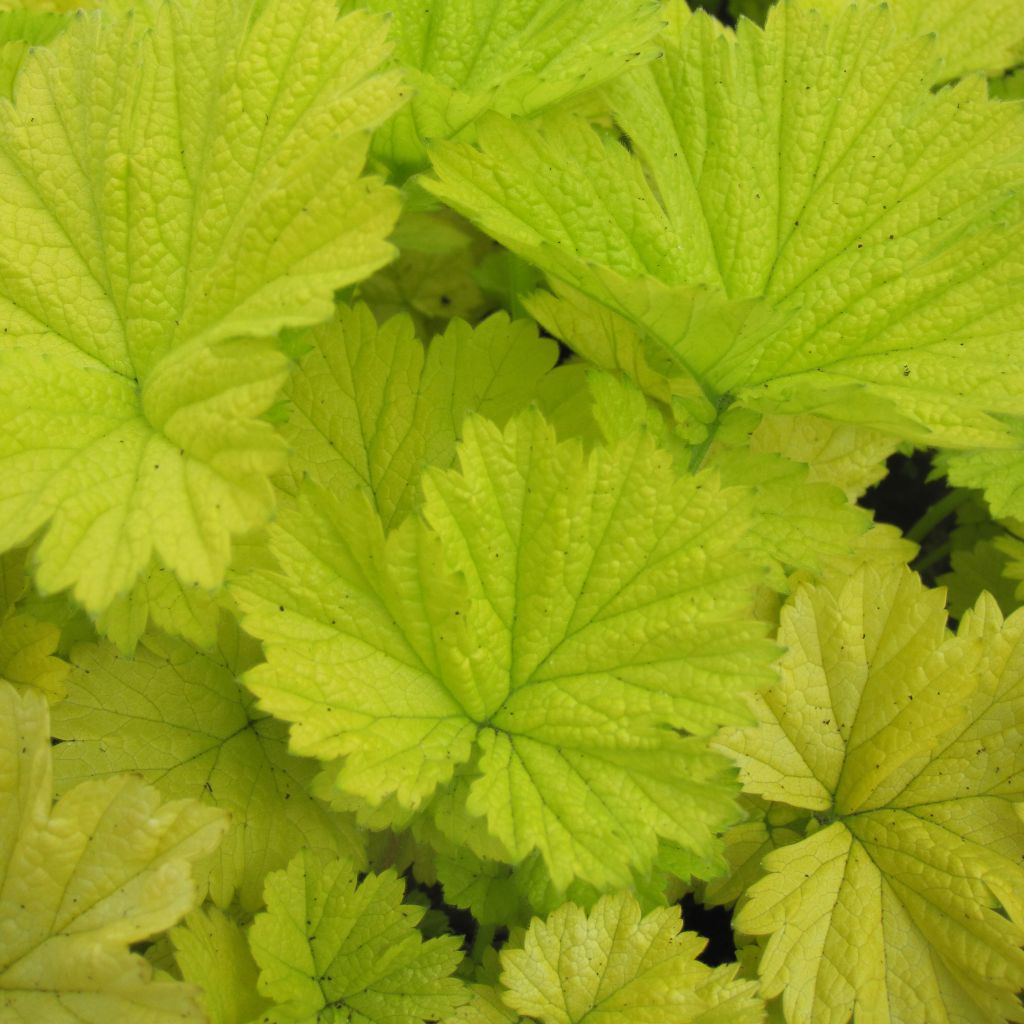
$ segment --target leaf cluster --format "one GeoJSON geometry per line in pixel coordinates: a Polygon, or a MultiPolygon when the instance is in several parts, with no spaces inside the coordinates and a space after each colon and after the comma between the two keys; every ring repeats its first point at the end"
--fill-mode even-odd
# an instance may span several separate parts
{"type": "Polygon", "coordinates": [[[61,2],[0,8],[0,653],[0,1019],[44,1023],[371,1024],[895,1024],[1024,1021],[1024,113],[1022,0],[789,0],[719,4],[730,25],[677,0],[108,0],[71,14],[61,2]],[[943,497],[901,532],[867,493],[913,451],[927,452],[943,497]],[[683,901],[731,911],[735,959],[713,964],[679,909],[683,901]]]}

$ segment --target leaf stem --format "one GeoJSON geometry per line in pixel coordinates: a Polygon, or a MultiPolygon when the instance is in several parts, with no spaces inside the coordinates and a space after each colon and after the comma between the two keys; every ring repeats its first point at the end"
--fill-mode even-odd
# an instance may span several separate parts
{"type": "Polygon", "coordinates": [[[496,930],[496,926],[493,924],[478,923],[477,929],[471,952],[471,957],[474,962],[481,963],[484,955],[487,950],[493,946],[496,930]]]}
{"type": "Polygon", "coordinates": [[[964,489],[955,489],[927,510],[918,520],[905,535],[907,539],[920,544],[936,526],[948,517],[971,497],[971,492],[964,489]]]}

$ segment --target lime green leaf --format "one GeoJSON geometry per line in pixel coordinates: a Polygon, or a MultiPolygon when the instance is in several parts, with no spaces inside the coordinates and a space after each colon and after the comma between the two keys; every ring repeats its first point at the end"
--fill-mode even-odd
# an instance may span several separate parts
{"type": "Polygon", "coordinates": [[[799,590],[783,614],[780,642],[787,646],[779,683],[754,699],[760,720],[758,728],[724,731],[723,747],[734,752],[749,791],[817,812],[822,829],[764,857],[766,876],[751,887],[733,923],[741,931],[770,937],[760,966],[765,997],[781,994],[790,1024],[844,1024],[855,1014],[883,1024],[917,1020],[941,1022],[1022,1019],[1016,994],[1024,985],[1024,868],[1024,842],[1015,805],[1024,797],[1024,754],[1018,739],[1024,720],[1024,614],[1003,621],[994,601],[985,595],[954,638],[946,634],[941,592],[926,591],[908,570],[870,567],[799,590]]]}
{"type": "Polygon", "coordinates": [[[68,698],[55,711],[53,729],[64,742],[55,747],[54,758],[58,789],[65,789],[80,779],[123,771],[135,771],[169,797],[189,797],[230,810],[232,824],[218,852],[198,867],[213,900],[226,907],[236,895],[245,909],[254,910],[260,903],[265,872],[283,867],[299,848],[330,856],[345,854],[361,865],[364,856],[360,838],[348,818],[332,814],[306,792],[317,766],[288,754],[286,725],[256,711],[251,695],[237,682],[230,661],[231,628],[225,627],[222,646],[205,654],[180,641],[147,636],[132,659],[123,658],[108,644],[76,647],[68,698]]]}
{"type": "Polygon", "coordinates": [[[11,686],[0,682],[0,1015],[5,1020],[59,1024],[107,1024],[115,1019],[150,1024],[204,1021],[194,986],[153,980],[151,967],[127,947],[171,926],[196,904],[190,865],[214,849],[227,824],[224,813],[187,800],[161,804],[158,793],[139,778],[125,775],[81,784],[51,808],[50,737],[45,699],[33,690],[19,696],[11,686]]]}
{"type": "Polygon", "coordinates": [[[131,654],[142,635],[154,626],[171,635],[182,637],[197,647],[208,649],[215,645],[219,617],[224,597],[223,590],[207,590],[194,583],[186,585],[170,570],[152,563],[139,577],[130,590],[115,597],[108,608],[96,620],[96,630],[114,642],[123,653],[131,654]]]}
{"type": "Polygon", "coordinates": [[[16,549],[0,555],[0,679],[16,685],[36,687],[45,694],[51,703],[60,700],[65,694],[65,682],[69,669],[68,664],[55,655],[61,640],[59,627],[21,611],[16,606],[28,588],[28,577],[26,573],[26,550],[16,549]]]}
{"type": "Polygon", "coordinates": [[[481,985],[473,985],[470,990],[472,994],[472,1000],[460,1008],[447,1024],[530,1024],[527,1020],[515,1013],[503,1004],[499,990],[491,986],[481,985]]]}
{"type": "Polygon", "coordinates": [[[412,102],[380,131],[374,141],[374,154],[404,175],[427,166],[426,149],[430,142],[463,134],[484,111],[495,110],[513,116],[527,116],[607,81],[629,64],[652,57],[657,52],[651,41],[660,24],[658,4],[648,0],[607,0],[599,5],[582,5],[572,0],[525,0],[512,4],[498,0],[433,0],[429,4],[411,0],[345,0],[344,8],[361,7],[394,15],[395,57],[415,90],[412,102]]]}
{"type": "Polygon", "coordinates": [[[630,71],[610,86],[618,122],[630,138],[630,150],[576,118],[552,118],[517,124],[495,116],[480,123],[479,150],[460,143],[439,144],[432,157],[439,180],[425,182],[430,190],[542,269],[636,322],[655,339],[666,365],[653,368],[689,381],[693,417],[710,424],[730,397],[766,412],[811,412],[932,444],[1009,448],[1014,443],[1000,417],[1020,417],[1024,379],[1017,358],[1024,315],[1018,282],[1024,259],[1024,117],[1015,105],[989,102],[980,78],[935,93],[929,88],[936,57],[927,41],[905,42],[884,7],[852,6],[836,21],[788,3],[772,9],[764,32],[745,20],[736,35],[677,1],[665,7],[664,59],[630,71]]]}
{"type": "Polygon", "coordinates": [[[1024,99],[1024,69],[1020,69],[1012,73],[999,78],[990,80],[989,85],[989,92],[992,97],[1004,100],[1019,100],[1024,99]]]}
{"type": "Polygon", "coordinates": [[[359,298],[369,304],[379,320],[404,311],[418,317],[417,331],[422,334],[424,328],[440,324],[455,316],[474,322],[487,307],[486,297],[474,277],[474,271],[485,255],[495,249],[495,244],[466,221],[447,210],[425,212],[412,210],[404,212],[390,239],[399,250],[398,258],[358,286],[359,298]]]}
{"type": "Polygon", "coordinates": [[[12,96],[14,80],[31,47],[48,43],[62,31],[67,23],[67,19],[59,13],[34,10],[16,9],[12,10],[0,10],[0,95],[7,98],[12,96]]]}
{"type": "Polygon", "coordinates": [[[535,918],[526,934],[522,949],[507,949],[501,952],[503,1000],[514,1011],[547,1024],[571,1024],[599,1020],[605,1024],[717,1022],[724,1024],[760,1024],[764,1019],[764,1005],[756,993],[756,982],[736,980],[737,964],[711,969],[695,959],[707,941],[695,933],[682,931],[679,907],[660,908],[643,917],[635,899],[628,893],[602,897],[589,915],[576,905],[566,904],[543,921],[535,918]]]}
{"type": "Polygon", "coordinates": [[[232,536],[263,523],[273,508],[269,475],[284,462],[283,444],[262,417],[286,376],[286,362],[270,340],[280,328],[318,322],[331,313],[334,289],[368,275],[393,252],[383,239],[397,216],[397,194],[360,175],[370,128],[389,114],[402,99],[395,75],[375,73],[386,54],[384,22],[361,13],[339,21],[333,0],[268,0],[252,22],[234,0],[141,6],[137,16],[81,15],[52,46],[27,60],[17,82],[18,104],[0,109],[0,216],[9,233],[0,264],[0,307],[5,325],[0,356],[0,550],[46,531],[36,553],[36,581],[43,592],[73,587],[76,598],[95,615],[132,586],[153,557],[187,584],[213,589],[223,578],[232,536]]]}
{"type": "Polygon", "coordinates": [[[956,486],[983,490],[991,513],[996,518],[1010,517],[1024,521],[1024,422],[1017,422],[1014,429],[1018,447],[1014,450],[981,450],[943,453],[943,462],[950,482],[956,486]]]}
{"type": "Polygon", "coordinates": [[[600,886],[630,882],[629,868],[651,865],[658,834],[705,854],[714,848],[713,833],[734,819],[730,782],[701,739],[721,722],[746,718],[742,692],[769,679],[774,650],[749,615],[750,593],[763,571],[742,545],[752,523],[745,491],[721,487],[712,473],[679,478],[666,455],[643,433],[586,457],[577,443],[558,444],[542,417],[532,412],[512,420],[503,432],[478,416],[465,423],[458,471],[430,471],[424,479],[426,522],[410,517],[385,538],[380,522],[359,494],[343,503],[307,487],[272,527],[272,547],[282,572],[247,574],[233,587],[250,632],[264,641],[268,662],[245,677],[266,710],[291,722],[293,750],[327,760],[343,758],[336,785],[374,808],[418,810],[450,784],[457,765],[472,767],[452,817],[481,817],[515,862],[539,849],[557,886],[579,877],[600,886]]]}
{"type": "Polygon", "coordinates": [[[250,951],[245,934],[237,924],[215,907],[194,910],[185,919],[184,924],[171,930],[170,939],[173,944],[176,961],[185,980],[203,990],[203,1002],[211,1024],[248,1024],[257,1018],[269,1004],[257,994],[258,969],[250,951]]]}
{"type": "Polygon", "coordinates": [[[832,484],[844,491],[851,501],[855,501],[870,487],[886,476],[886,461],[897,449],[897,439],[891,435],[839,423],[811,415],[782,416],[768,415],[762,418],[750,436],[750,449],[753,454],[774,453],[808,466],[808,481],[832,484]]]}
{"type": "Polygon", "coordinates": [[[386,526],[395,524],[419,502],[419,477],[426,466],[448,467],[454,459],[455,443],[465,415],[475,411],[500,423],[530,402],[538,382],[557,360],[557,345],[540,337],[532,321],[510,321],[505,314],[494,314],[475,327],[457,319],[424,350],[407,316],[396,317],[381,326],[363,305],[340,309],[335,320],[311,332],[313,348],[302,360],[289,388],[292,408],[284,433],[292,451],[290,466],[294,478],[308,477],[338,496],[360,486],[367,487],[386,526]]]}
{"type": "MultiPolygon", "coordinates": [[[[931,34],[937,39],[937,54],[941,60],[935,81],[947,81],[976,70],[993,76],[1024,59],[1024,6],[1020,0],[898,0],[890,4],[896,33],[909,38],[931,34]]],[[[851,0],[804,0],[805,4],[834,15],[849,6],[851,0]]]]}
{"type": "Polygon", "coordinates": [[[267,911],[257,916],[250,931],[250,945],[260,969],[259,992],[279,1004],[261,1020],[278,1024],[334,1020],[378,1024],[419,1024],[426,1019],[445,1019],[469,998],[463,984],[450,976],[461,960],[458,939],[446,937],[425,941],[415,927],[423,914],[423,908],[402,904],[403,885],[393,872],[370,874],[357,884],[355,869],[343,859],[322,865],[307,854],[298,854],[285,870],[269,875],[266,886],[267,911]]]}

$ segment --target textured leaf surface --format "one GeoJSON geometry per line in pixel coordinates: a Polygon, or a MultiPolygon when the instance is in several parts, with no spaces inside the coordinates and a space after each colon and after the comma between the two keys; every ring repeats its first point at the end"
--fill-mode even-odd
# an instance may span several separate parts
{"type": "Polygon", "coordinates": [[[128,951],[128,946],[173,925],[196,904],[190,865],[215,847],[228,823],[222,812],[186,800],[162,804],[158,793],[136,777],[124,776],[84,783],[67,793],[52,809],[49,723],[44,698],[31,690],[20,697],[9,684],[0,683],[0,1015],[5,1021],[56,1024],[106,1024],[117,1019],[149,1024],[204,1021],[194,986],[154,980],[146,960],[128,951]]]}
{"type": "Polygon", "coordinates": [[[272,549],[284,573],[246,575],[234,589],[249,631],[264,640],[268,663],[246,676],[264,708],[292,723],[293,749],[326,760],[344,757],[337,786],[374,807],[393,798],[399,808],[418,809],[466,763],[476,778],[461,790],[453,818],[481,816],[515,861],[540,849],[558,886],[578,876],[601,886],[631,879],[627,868],[651,864],[659,834],[706,853],[715,845],[711,835],[734,816],[729,781],[699,735],[680,737],[674,728],[705,735],[719,722],[746,715],[740,692],[767,679],[774,650],[748,615],[749,594],[763,572],[741,545],[751,522],[744,490],[720,488],[712,474],[680,479],[667,456],[642,434],[585,458],[578,444],[559,444],[542,418],[531,412],[511,421],[503,433],[479,417],[466,422],[457,471],[428,473],[424,521],[409,519],[387,537],[363,498],[339,505],[322,492],[306,490],[273,529],[272,549]]]}
{"type": "Polygon", "coordinates": [[[273,507],[268,475],[283,463],[284,447],[269,423],[261,421],[285,376],[286,361],[269,340],[281,327],[315,323],[330,314],[334,289],[364,277],[391,256],[385,237],[397,214],[397,195],[360,175],[370,129],[402,101],[395,76],[375,74],[386,53],[383,22],[363,14],[339,20],[332,0],[269,0],[252,23],[234,0],[142,5],[134,17],[84,13],[51,47],[27,60],[18,80],[18,104],[0,109],[0,219],[7,226],[0,271],[0,549],[17,545],[44,527],[35,578],[44,592],[73,587],[76,598],[95,614],[133,584],[153,556],[187,583],[212,588],[222,581],[232,536],[264,522],[273,507]]]}
{"type": "Polygon", "coordinates": [[[6,10],[0,9],[0,95],[10,99],[14,80],[31,46],[46,44],[57,37],[66,25],[67,19],[58,13],[24,9],[6,10]]]}
{"type": "Polygon", "coordinates": [[[539,337],[535,325],[525,320],[510,322],[505,314],[495,314],[473,328],[461,320],[454,322],[426,348],[414,335],[409,317],[395,317],[380,327],[365,305],[350,309],[341,308],[334,321],[312,331],[313,349],[305,355],[290,385],[291,413],[283,431],[291,449],[290,468],[294,478],[308,477],[339,497],[357,487],[366,487],[386,527],[392,526],[419,503],[419,478],[426,466],[448,467],[454,459],[456,442],[465,416],[474,411],[500,423],[531,401],[539,381],[557,360],[557,345],[539,337]]]}
{"type": "Polygon", "coordinates": [[[949,1022],[1024,1019],[1016,994],[1024,985],[1024,903],[1024,841],[1015,807],[1024,794],[1024,614],[1004,621],[992,599],[985,596],[954,638],[947,636],[941,591],[926,591],[905,568],[882,571],[868,566],[849,576],[800,589],[783,613],[780,640],[786,647],[779,684],[755,698],[760,724],[754,729],[725,732],[724,744],[735,752],[746,788],[767,798],[817,812],[822,829],[763,858],[767,875],[750,888],[734,923],[741,932],[770,936],[761,964],[762,992],[768,998],[782,993],[787,1020],[795,1024],[846,1024],[852,1014],[885,1024],[914,1020],[949,1022]]]}
{"type": "Polygon", "coordinates": [[[517,1012],[547,1024],[605,1024],[717,1022],[724,1024],[760,1024],[764,1019],[764,1007],[756,992],[756,982],[736,980],[737,964],[711,969],[695,959],[707,941],[694,932],[682,932],[679,907],[659,908],[644,917],[634,897],[626,892],[600,899],[589,915],[576,905],[566,904],[543,921],[535,919],[526,933],[522,949],[508,949],[501,952],[503,1001],[517,1012]]]}
{"type": "Polygon", "coordinates": [[[936,57],[928,41],[906,42],[884,7],[858,5],[834,20],[788,3],[774,8],[764,31],[744,21],[736,37],[703,14],[689,15],[682,3],[671,3],[662,59],[619,77],[611,88],[617,120],[630,139],[631,151],[574,118],[519,124],[493,117],[481,125],[478,149],[452,142],[435,148],[433,192],[544,270],[637,321],[661,343],[661,355],[693,386],[692,415],[710,423],[729,396],[766,411],[810,412],[932,443],[963,447],[1010,447],[1014,442],[996,414],[1020,417],[1024,379],[1017,357],[1024,314],[1018,283],[1024,251],[1024,118],[1016,105],[988,101],[980,78],[936,93],[929,89],[936,57]]]}
{"type": "MultiPolygon", "coordinates": [[[[934,34],[941,63],[936,77],[938,81],[947,81],[973,71],[994,75],[1024,59],[1024,3],[1020,0],[899,0],[890,4],[896,29],[902,36],[911,37],[934,34]]],[[[849,0],[808,0],[805,4],[834,15],[839,13],[848,6],[849,0]]]]}
{"type": "Polygon", "coordinates": [[[267,911],[257,916],[250,932],[250,945],[260,969],[259,992],[279,1004],[260,1020],[281,1024],[314,1021],[351,1021],[361,1024],[420,1024],[425,1020],[447,1019],[469,996],[462,982],[450,976],[461,960],[458,939],[449,936],[425,941],[416,927],[424,909],[402,903],[403,884],[392,871],[368,875],[358,884],[353,866],[341,859],[322,865],[309,855],[298,854],[286,870],[269,875],[266,888],[267,911]]]}
{"type": "Polygon", "coordinates": [[[174,947],[176,962],[185,980],[202,988],[202,1001],[209,1017],[209,1024],[247,1024],[258,1019],[268,1004],[257,992],[258,969],[241,928],[221,911],[213,907],[194,911],[186,917],[183,925],[170,930],[170,937],[174,947]]]}
{"type": "Polygon", "coordinates": [[[392,13],[397,62],[416,91],[410,104],[384,127],[375,140],[374,153],[404,174],[426,166],[426,147],[434,140],[452,137],[471,128],[475,119],[488,110],[524,117],[601,84],[623,70],[629,63],[648,59],[657,52],[651,41],[660,26],[658,5],[650,0],[608,0],[596,6],[572,0],[406,0],[348,0],[344,6],[392,13]]]}
{"type": "Polygon", "coordinates": [[[182,642],[149,636],[128,660],[108,644],[76,647],[68,697],[54,712],[54,734],[66,741],[54,748],[54,763],[59,791],[81,780],[123,771],[136,772],[170,798],[190,797],[231,811],[231,827],[216,854],[201,865],[201,877],[215,902],[226,907],[235,896],[250,912],[260,906],[265,873],[285,866],[299,848],[327,856],[345,855],[362,865],[362,842],[349,818],[333,814],[306,792],[317,766],[288,754],[286,725],[257,711],[251,696],[235,678],[240,668],[231,654],[236,630],[224,628],[219,648],[205,654],[182,642]]]}

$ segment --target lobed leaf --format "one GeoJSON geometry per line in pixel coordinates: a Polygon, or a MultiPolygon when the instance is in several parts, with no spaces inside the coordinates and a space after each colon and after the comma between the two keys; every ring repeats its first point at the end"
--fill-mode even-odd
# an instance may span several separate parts
{"type": "Polygon", "coordinates": [[[264,523],[274,506],[269,477],[284,461],[283,443],[263,417],[286,376],[286,361],[270,339],[283,327],[315,323],[331,313],[334,289],[364,277],[391,257],[384,238],[397,217],[397,195],[361,174],[370,129],[394,110],[404,97],[395,74],[376,72],[387,53],[383,22],[363,13],[339,20],[333,0],[268,0],[252,20],[236,0],[153,2],[128,15],[113,10],[79,15],[49,50],[36,50],[18,75],[18,104],[0,107],[0,217],[8,230],[0,268],[0,550],[44,533],[36,553],[36,581],[43,592],[72,587],[76,598],[96,615],[132,586],[153,558],[187,584],[212,589],[222,582],[233,536],[264,523]]]}

